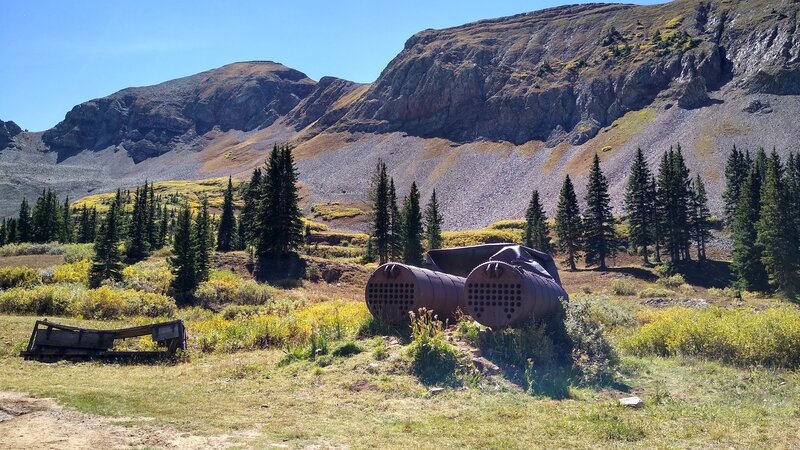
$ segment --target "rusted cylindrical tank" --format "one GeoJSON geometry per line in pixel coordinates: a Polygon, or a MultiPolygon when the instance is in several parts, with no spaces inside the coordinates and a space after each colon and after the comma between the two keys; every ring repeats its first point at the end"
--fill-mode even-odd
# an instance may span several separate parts
{"type": "MultiPolygon", "coordinates": [[[[517,325],[532,317],[541,318],[558,311],[561,299],[567,299],[567,294],[560,284],[556,274],[551,275],[544,267],[533,259],[527,261],[502,257],[508,261],[494,260],[478,265],[468,276],[465,283],[465,296],[462,309],[479,323],[494,328],[500,328],[517,325]]],[[[515,248],[517,252],[525,252],[525,248],[515,248]]]]}
{"type": "Polygon", "coordinates": [[[373,315],[387,322],[396,324],[408,321],[410,311],[417,312],[421,307],[432,311],[441,319],[452,318],[457,308],[463,301],[465,278],[398,263],[388,263],[378,267],[369,278],[365,291],[365,296],[368,308],[373,315]]]}

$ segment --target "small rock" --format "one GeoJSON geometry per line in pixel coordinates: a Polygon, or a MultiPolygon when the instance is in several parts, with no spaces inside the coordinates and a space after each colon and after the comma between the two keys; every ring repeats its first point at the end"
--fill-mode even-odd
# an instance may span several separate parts
{"type": "Polygon", "coordinates": [[[620,406],[630,407],[635,408],[641,408],[644,404],[643,400],[637,396],[632,397],[628,397],[619,399],[620,406]]]}
{"type": "Polygon", "coordinates": [[[481,350],[479,349],[472,349],[471,352],[472,356],[476,358],[478,358],[482,356],[481,350]]]}
{"type": "Polygon", "coordinates": [[[444,392],[445,389],[440,387],[432,387],[434,388],[430,388],[429,392],[433,395],[437,395],[443,392],[444,392]]]}
{"type": "Polygon", "coordinates": [[[263,404],[259,406],[264,409],[269,408],[269,405],[265,404],[263,404]]]}

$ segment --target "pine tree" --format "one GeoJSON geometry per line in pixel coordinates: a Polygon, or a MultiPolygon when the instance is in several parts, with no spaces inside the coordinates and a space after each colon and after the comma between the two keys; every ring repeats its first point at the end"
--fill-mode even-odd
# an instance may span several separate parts
{"type": "Polygon", "coordinates": [[[11,241],[24,242],[32,242],[32,221],[30,213],[30,209],[27,200],[23,198],[20,208],[18,219],[16,222],[16,233],[11,235],[17,237],[11,241]]]}
{"type": "Polygon", "coordinates": [[[560,250],[567,253],[568,257],[568,263],[571,270],[576,270],[576,266],[575,261],[578,256],[578,252],[581,247],[582,228],[582,223],[577,198],[569,175],[567,175],[561,188],[555,221],[555,233],[558,239],[558,246],[560,250]]]}
{"type": "Polygon", "coordinates": [[[183,205],[177,215],[174,234],[172,251],[173,255],[169,260],[174,276],[171,286],[175,292],[177,297],[182,301],[194,291],[198,284],[196,276],[196,255],[195,234],[192,227],[192,214],[188,205],[183,205]]]}
{"type": "Polygon", "coordinates": [[[403,259],[406,264],[414,265],[418,266],[422,264],[423,256],[422,233],[422,216],[419,203],[420,195],[415,182],[412,182],[410,192],[404,201],[403,212],[403,229],[404,233],[403,246],[403,259]]]}
{"type": "Polygon", "coordinates": [[[615,242],[614,219],[611,211],[607,180],[601,170],[599,157],[596,153],[590,171],[585,200],[587,204],[587,209],[584,215],[584,237],[585,257],[588,265],[597,264],[601,270],[607,269],[606,258],[615,255],[615,242]]]}
{"type": "Polygon", "coordinates": [[[145,232],[149,250],[154,250],[160,248],[159,241],[159,234],[157,220],[159,219],[157,207],[157,201],[154,189],[154,185],[151,181],[149,189],[145,183],[147,194],[146,227],[145,232]]]}
{"type": "Polygon", "coordinates": [[[90,283],[90,287],[98,287],[105,280],[110,280],[119,281],[122,277],[122,254],[119,248],[120,236],[118,228],[118,211],[116,203],[113,203],[106,215],[105,219],[101,224],[94,246],[95,253],[89,275],[90,283]]]}
{"type": "Polygon", "coordinates": [[[77,241],[79,243],[86,243],[91,242],[89,239],[90,214],[85,204],[81,208],[78,230],[77,241]]]}
{"type": "Polygon", "coordinates": [[[138,261],[142,260],[148,255],[149,249],[149,244],[147,240],[147,187],[142,188],[138,187],[135,192],[131,223],[128,230],[128,241],[126,247],[126,254],[128,258],[133,261],[138,261]]]}
{"type": "Polygon", "coordinates": [[[390,187],[385,163],[379,161],[374,175],[371,181],[371,188],[370,199],[372,204],[371,219],[369,227],[370,235],[372,239],[374,250],[378,257],[380,265],[386,263],[390,257],[391,237],[390,187]]]}
{"type": "Polygon", "coordinates": [[[800,241],[800,154],[790,153],[786,171],[786,180],[787,186],[789,207],[788,208],[790,216],[795,219],[793,220],[795,237],[800,241]]]}
{"type": "Polygon", "coordinates": [[[757,245],[762,249],[761,260],[769,277],[769,283],[772,288],[787,291],[796,289],[797,285],[798,254],[797,241],[794,227],[787,225],[793,223],[794,218],[790,216],[789,194],[784,183],[782,164],[777,152],[773,150],[766,164],[765,178],[760,191],[760,216],[756,224],[757,238],[757,245]]]}
{"type": "Polygon", "coordinates": [[[747,177],[749,169],[748,163],[744,153],[738,150],[734,145],[726,163],[725,172],[726,186],[723,193],[724,207],[724,218],[725,222],[729,227],[733,222],[736,208],[742,187],[747,177]]]}
{"type": "Polygon", "coordinates": [[[425,226],[426,238],[429,250],[441,248],[443,243],[442,230],[443,218],[439,210],[439,206],[435,189],[434,189],[425,210],[425,226]]]}
{"type": "Polygon", "coordinates": [[[302,213],[299,206],[299,193],[297,172],[294,163],[291,147],[287,143],[281,151],[281,169],[280,197],[278,228],[281,256],[291,254],[304,244],[302,213]]]}
{"type": "Polygon", "coordinates": [[[758,171],[754,168],[749,174],[742,188],[733,223],[733,237],[732,268],[737,277],[737,285],[742,289],[752,291],[762,291],[766,289],[767,283],[767,275],[761,259],[762,251],[757,242],[757,234],[756,225],[760,216],[760,181],[758,171]]]}
{"type": "Polygon", "coordinates": [[[534,190],[525,215],[525,226],[523,239],[524,245],[545,252],[551,252],[552,249],[549,234],[550,230],[544,210],[540,201],[539,192],[534,190]]]}
{"type": "Polygon", "coordinates": [[[658,184],[655,176],[651,175],[648,185],[649,187],[648,191],[649,201],[652,207],[649,221],[651,225],[651,238],[654,248],[653,252],[654,256],[654,261],[661,264],[661,250],[663,239],[663,223],[662,219],[664,210],[663,205],[659,202],[662,196],[658,189],[658,184]]]}
{"type": "Polygon", "coordinates": [[[652,244],[654,232],[652,223],[654,206],[650,183],[652,175],[648,167],[641,149],[639,147],[636,154],[628,181],[625,197],[625,209],[628,215],[629,229],[629,246],[641,255],[645,264],[649,264],[648,255],[648,246],[652,244]]]}
{"type": "Polygon", "coordinates": [[[5,246],[8,242],[7,229],[6,220],[4,217],[0,223],[0,246],[5,246]]]}
{"type": "Polygon", "coordinates": [[[243,189],[243,198],[244,204],[240,215],[239,234],[240,245],[243,249],[250,246],[256,245],[260,234],[258,227],[258,222],[259,204],[262,193],[262,172],[260,168],[255,168],[249,182],[243,189]]]}
{"type": "Polygon", "coordinates": [[[389,183],[388,205],[389,209],[389,260],[394,261],[399,261],[403,253],[404,236],[402,216],[399,209],[397,196],[393,178],[390,178],[389,183]]]}
{"type": "Polygon", "coordinates": [[[695,241],[699,261],[706,261],[706,244],[710,236],[710,219],[711,215],[707,203],[707,194],[704,184],[699,174],[692,180],[691,187],[690,198],[688,212],[691,238],[695,241]]]}
{"type": "Polygon", "coordinates": [[[12,218],[7,220],[7,237],[8,235],[7,241],[10,243],[19,242],[18,228],[17,227],[18,221],[12,218]]]}
{"type": "Polygon", "coordinates": [[[90,217],[88,238],[88,242],[92,242],[96,239],[97,233],[97,225],[98,215],[96,207],[92,207],[92,212],[90,217]]]}
{"type": "Polygon", "coordinates": [[[166,206],[162,206],[161,209],[159,226],[158,227],[158,248],[163,248],[167,243],[170,227],[169,212],[166,206]]]}
{"type": "Polygon", "coordinates": [[[258,255],[262,257],[274,257],[279,255],[281,247],[279,233],[279,224],[281,196],[281,186],[283,169],[282,164],[281,152],[277,145],[274,145],[265,170],[265,176],[261,183],[261,197],[256,222],[258,231],[260,235],[258,242],[258,255]]]}
{"type": "Polygon", "coordinates": [[[60,234],[62,243],[72,243],[74,239],[74,233],[71,209],[70,208],[69,197],[67,196],[63,205],[62,212],[62,229],[60,234]]]}
{"type": "Polygon", "coordinates": [[[664,242],[671,261],[676,262],[689,258],[690,237],[688,223],[689,186],[690,186],[689,172],[685,165],[680,146],[676,150],[670,149],[663,157],[659,168],[658,183],[658,202],[660,206],[661,219],[660,219],[664,242]]]}
{"type": "Polygon", "coordinates": [[[224,196],[222,212],[218,229],[217,246],[217,250],[223,252],[227,252],[234,249],[236,236],[235,231],[235,220],[233,208],[233,188],[232,179],[229,177],[227,188],[224,196]]]}
{"type": "Polygon", "coordinates": [[[194,237],[193,241],[195,245],[195,282],[200,283],[208,280],[212,264],[214,241],[210,218],[209,215],[207,198],[203,198],[201,202],[201,207],[197,215],[194,228],[194,237]]]}

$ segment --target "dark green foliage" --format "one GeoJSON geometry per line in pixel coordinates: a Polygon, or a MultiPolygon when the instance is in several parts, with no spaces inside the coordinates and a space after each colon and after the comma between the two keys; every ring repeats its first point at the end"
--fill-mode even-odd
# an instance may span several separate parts
{"type": "Polygon", "coordinates": [[[423,254],[422,236],[423,232],[422,225],[422,216],[419,203],[420,195],[415,182],[412,182],[410,193],[405,199],[403,207],[402,219],[403,225],[403,261],[407,264],[420,266],[422,264],[423,254]]]}
{"type": "Polygon", "coordinates": [[[154,250],[163,247],[160,241],[158,225],[158,221],[160,217],[158,213],[158,206],[153,183],[150,183],[149,189],[145,183],[145,189],[147,193],[147,201],[146,224],[145,231],[148,245],[150,250],[154,250]]]}
{"type": "Polygon", "coordinates": [[[389,218],[389,260],[394,261],[399,261],[403,253],[404,241],[404,237],[403,218],[399,210],[397,195],[393,178],[390,177],[388,198],[389,218]]]}
{"type": "Polygon", "coordinates": [[[565,331],[570,343],[572,367],[574,373],[580,383],[585,384],[592,384],[605,382],[613,380],[615,368],[618,362],[618,356],[610,341],[605,337],[603,325],[593,318],[588,300],[567,302],[564,324],[565,331]]]}
{"type": "Polygon", "coordinates": [[[778,289],[788,292],[797,289],[798,249],[796,230],[792,225],[794,219],[790,214],[790,199],[783,175],[783,168],[778,154],[773,150],[766,164],[765,178],[760,191],[760,210],[759,219],[756,224],[757,236],[757,245],[762,249],[761,260],[769,276],[769,284],[774,289],[778,289]]]}
{"type": "Polygon", "coordinates": [[[137,187],[134,196],[134,201],[132,213],[132,219],[128,228],[128,238],[126,248],[126,255],[129,260],[134,261],[138,261],[142,260],[148,256],[150,248],[147,233],[148,216],[147,189],[147,182],[144,187],[137,187]]]}
{"type": "Polygon", "coordinates": [[[675,150],[671,149],[664,154],[659,169],[658,182],[657,201],[660,207],[660,222],[663,238],[667,252],[674,263],[689,258],[690,237],[688,222],[688,207],[690,195],[690,187],[689,170],[686,168],[680,145],[675,150]]]}
{"type": "Polygon", "coordinates": [[[377,254],[380,264],[386,263],[390,257],[392,238],[390,192],[390,186],[385,163],[379,161],[371,180],[370,198],[372,207],[369,231],[374,248],[374,252],[377,254]]]}
{"type": "Polygon", "coordinates": [[[7,228],[6,219],[4,218],[0,224],[0,246],[6,245],[9,241],[8,240],[7,228]]]}
{"type": "Polygon", "coordinates": [[[169,213],[168,209],[163,205],[160,210],[160,217],[159,221],[158,230],[157,247],[162,248],[167,245],[167,241],[170,230],[170,224],[169,213]]]}
{"type": "Polygon", "coordinates": [[[629,229],[629,247],[642,256],[644,262],[648,264],[648,248],[654,241],[654,201],[651,184],[652,175],[648,167],[641,149],[639,148],[636,153],[629,177],[625,197],[625,209],[628,215],[629,229]]]}
{"type": "Polygon", "coordinates": [[[426,238],[429,250],[441,248],[443,242],[442,229],[443,218],[439,210],[439,204],[436,196],[436,192],[434,188],[425,211],[425,226],[426,238]]]}
{"type": "Polygon", "coordinates": [[[600,167],[599,155],[595,154],[588,181],[586,197],[587,208],[583,219],[585,257],[588,265],[597,264],[601,270],[606,268],[606,258],[615,255],[615,239],[614,220],[611,209],[607,181],[600,167]]]}
{"type": "Polygon", "coordinates": [[[188,205],[184,205],[177,214],[177,218],[175,226],[172,251],[173,255],[169,260],[172,271],[175,276],[171,286],[177,297],[183,300],[196,288],[199,283],[196,276],[195,234],[192,228],[192,214],[188,205]]]}
{"type": "Polygon", "coordinates": [[[244,203],[240,217],[239,234],[239,244],[242,249],[251,246],[255,245],[260,233],[258,229],[258,206],[261,195],[261,188],[262,172],[260,168],[256,168],[253,172],[250,182],[243,187],[243,197],[244,203]]]}
{"type": "Polygon", "coordinates": [[[529,247],[537,249],[544,252],[552,252],[552,247],[549,235],[550,231],[546,216],[540,200],[538,191],[534,190],[525,215],[524,244],[529,247]]]}
{"type": "Polygon", "coordinates": [[[233,198],[234,194],[232,180],[229,176],[228,185],[224,197],[223,206],[218,229],[217,246],[217,250],[223,252],[227,252],[235,249],[235,242],[236,238],[235,227],[236,227],[233,206],[233,198]]]}
{"type": "Polygon", "coordinates": [[[560,250],[567,253],[568,257],[568,263],[572,271],[576,269],[575,261],[581,246],[582,228],[582,220],[580,214],[577,198],[569,175],[567,175],[561,188],[555,221],[555,233],[558,239],[558,246],[560,250]]]}
{"type": "Polygon", "coordinates": [[[756,224],[760,216],[760,178],[756,170],[751,170],[742,188],[733,223],[733,241],[732,268],[737,277],[737,283],[739,288],[752,291],[761,291],[767,288],[767,275],[761,259],[762,249],[757,243],[757,237],[756,224]]]}
{"type": "Polygon", "coordinates": [[[74,240],[74,226],[72,216],[72,212],[70,208],[69,197],[66,197],[62,208],[62,216],[60,236],[60,241],[63,243],[72,243],[74,240]]]}
{"type": "Polygon", "coordinates": [[[260,237],[258,248],[259,256],[269,258],[282,257],[292,253],[303,244],[303,227],[302,216],[299,206],[299,199],[297,181],[297,176],[290,147],[286,145],[279,148],[276,144],[271,152],[264,178],[261,183],[262,187],[261,203],[258,208],[258,230],[260,237]]]}
{"type": "Polygon", "coordinates": [[[726,163],[725,172],[726,187],[723,193],[724,207],[724,218],[726,225],[731,226],[733,222],[736,208],[742,187],[747,177],[750,168],[748,159],[743,152],[739,150],[734,146],[730,154],[726,163]]]}
{"type": "Polygon", "coordinates": [[[115,201],[111,206],[100,226],[94,246],[95,256],[92,262],[89,275],[89,281],[90,287],[98,287],[105,280],[119,281],[122,277],[122,254],[119,248],[121,237],[119,231],[118,207],[115,201]]]}
{"type": "Polygon", "coordinates": [[[705,186],[699,174],[691,181],[691,186],[688,209],[688,215],[690,230],[690,236],[694,240],[697,250],[698,260],[702,261],[706,260],[706,244],[711,235],[709,231],[711,227],[710,218],[711,217],[707,202],[707,195],[705,186]]]}
{"type": "Polygon", "coordinates": [[[86,243],[93,242],[95,231],[92,222],[92,214],[85,205],[83,205],[80,212],[78,229],[77,242],[82,243],[86,243]]]}
{"type": "Polygon", "coordinates": [[[39,243],[43,243],[57,241],[62,237],[63,231],[62,224],[63,218],[63,214],[55,192],[48,190],[42,192],[34,207],[32,215],[32,241],[39,243]]]}
{"type": "Polygon", "coordinates": [[[195,246],[194,251],[194,262],[195,274],[194,279],[197,284],[208,280],[212,264],[212,250],[214,246],[214,241],[211,220],[209,215],[207,198],[202,198],[201,207],[198,212],[193,231],[194,235],[193,242],[195,246]]]}
{"type": "Polygon", "coordinates": [[[30,242],[32,239],[32,221],[30,213],[30,209],[27,200],[23,198],[20,208],[19,216],[16,222],[16,233],[11,234],[12,237],[17,236],[11,241],[24,242],[30,242]]]}

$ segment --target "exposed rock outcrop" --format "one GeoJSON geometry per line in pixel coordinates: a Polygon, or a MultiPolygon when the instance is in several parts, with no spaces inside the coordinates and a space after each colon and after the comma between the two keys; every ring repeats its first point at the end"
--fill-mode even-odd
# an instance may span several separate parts
{"type": "Polygon", "coordinates": [[[0,150],[6,147],[11,143],[11,139],[23,131],[15,122],[11,121],[4,121],[0,120],[0,150]]]}
{"type": "Polygon", "coordinates": [[[66,115],[65,119],[43,135],[43,141],[59,154],[59,160],[84,150],[100,150],[113,145],[121,145],[136,162],[171,151],[185,135],[200,135],[217,126],[224,131],[233,129],[246,131],[269,125],[286,114],[314,90],[315,82],[301,72],[273,62],[248,62],[228,65],[221,68],[147,87],[128,88],[108,96],[77,105],[66,115]]]}

